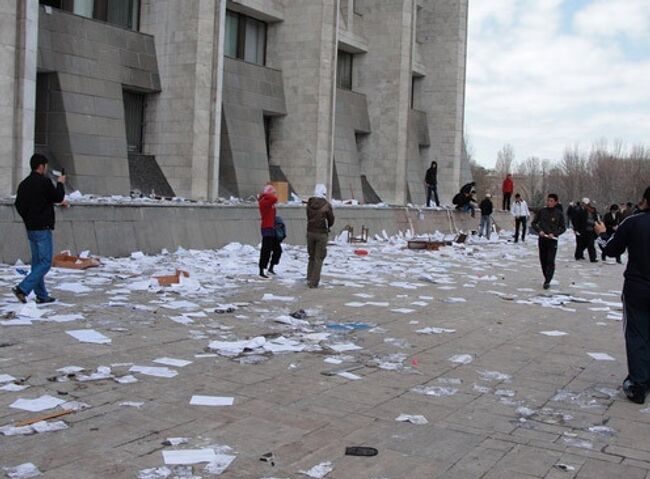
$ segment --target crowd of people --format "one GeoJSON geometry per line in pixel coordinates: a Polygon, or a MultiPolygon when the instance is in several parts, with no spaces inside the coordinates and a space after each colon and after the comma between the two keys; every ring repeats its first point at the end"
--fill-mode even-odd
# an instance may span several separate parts
{"type": "MultiPolygon", "coordinates": [[[[582,260],[586,249],[591,262],[597,262],[595,241],[601,249],[601,259],[612,258],[621,263],[621,255],[627,250],[628,258],[623,289],[624,332],[627,351],[628,374],[623,383],[623,392],[634,403],[643,403],[650,388],[650,186],[638,204],[627,203],[622,207],[613,203],[602,218],[589,197],[570,204],[565,213],[557,194],[548,194],[545,207],[538,210],[530,226],[538,238],[539,259],[544,279],[543,288],[548,290],[554,275],[559,237],[571,226],[576,238],[575,260],[582,260]]],[[[45,277],[52,264],[52,234],[55,224],[54,204],[66,206],[64,186],[66,179],[64,173],[59,174],[55,184],[48,178],[48,159],[35,153],[30,160],[31,172],[19,185],[15,202],[16,209],[24,221],[32,257],[30,273],[11,291],[21,303],[26,303],[29,295],[34,291],[37,303],[50,303],[55,301],[46,288],[45,277]]],[[[318,288],[322,266],[327,253],[328,236],[335,219],[325,185],[317,184],[312,197],[306,202],[308,263],[307,268],[307,283],[309,288],[318,288]]],[[[287,237],[286,226],[275,210],[278,198],[274,187],[270,184],[265,186],[258,199],[261,222],[260,229],[262,238],[259,263],[259,276],[265,279],[274,274],[282,253],[281,243],[287,237]]],[[[474,213],[477,208],[481,211],[480,235],[489,238],[492,227],[491,222],[494,207],[490,193],[478,204],[476,197],[475,182],[464,184],[453,201],[458,210],[474,213]]],[[[515,191],[513,179],[509,174],[503,182],[503,210],[510,210],[514,223],[514,242],[525,241],[530,211],[526,202],[518,192],[514,197],[515,201],[510,205],[511,194],[515,191]]],[[[427,206],[433,197],[438,205],[437,184],[437,164],[433,162],[426,176],[427,206]]]]}

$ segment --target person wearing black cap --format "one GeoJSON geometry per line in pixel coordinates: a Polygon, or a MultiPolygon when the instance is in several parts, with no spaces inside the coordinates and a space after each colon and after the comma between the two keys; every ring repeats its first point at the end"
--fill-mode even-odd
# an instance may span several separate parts
{"type": "Polygon", "coordinates": [[[15,207],[22,218],[26,227],[31,253],[31,271],[20,284],[11,290],[20,302],[25,303],[30,293],[34,291],[37,303],[50,303],[56,300],[49,295],[45,286],[44,278],[51,267],[53,246],[52,239],[52,233],[55,223],[54,205],[64,203],[65,192],[64,187],[66,177],[60,174],[55,187],[47,176],[48,166],[48,161],[46,157],[40,154],[34,154],[30,160],[31,174],[19,184],[15,203],[15,207]]]}
{"type": "Polygon", "coordinates": [[[595,223],[594,230],[599,236],[598,243],[605,255],[612,257],[618,257],[627,249],[628,257],[622,296],[623,301],[624,329],[627,356],[628,374],[623,383],[623,390],[628,399],[639,404],[644,403],[650,384],[650,186],[645,191],[639,206],[640,212],[623,220],[611,238],[607,239],[607,228],[602,222],[595,223]]]}

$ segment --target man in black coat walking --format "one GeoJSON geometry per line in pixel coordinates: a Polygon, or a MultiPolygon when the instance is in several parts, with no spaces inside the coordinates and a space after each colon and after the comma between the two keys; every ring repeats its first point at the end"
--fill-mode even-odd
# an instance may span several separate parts
{"type": "Polygon", "coordinates": [[[559,199],[556,194],[549,194],[546,203],[546,207],[540,210],[536,215],[531,225],[531,229],[538,233],[539,237],[538,245],[540,261],[544,278],[543,288],[548,290],[555,271],[555,259],[557,252],[558,242],[559,236],[565,232],[565,227],[564,214],[557,207],[559,199]]]}
{"type": "Polygon", "coordinates": [[[650,186],[644,192],[639,213],[628,217],[621,223],[612,237],[606,241],[606,226],[600,222],[596,224],[594,230],[599,236],[599,245],[607,256],[615,257],[621,255],[627,248],[628,260],[624,275],[625,279],[623,288],[624,328],[628,368],[628,375],[623,384],[624,393],[632,401],[640,404],[644,403],[650,384],[650,186]]]}
{"type": "Polygon", "coordinates": [[[440,202],[438,197],[437,188],[437,162],[432,160],[430,168],[426,171],[425,180],[425,184],[427,189],[427,193],[426,206],[428,207],[430,206],[432,194],[433,194],[435,201],[436,206],[440,206],[440,202]]]}
{"type": "Polygon", "coordinates": [[[34,291],[37,303],[50,303],[56,300],[49,295],[45,286],[44,279],[52,264],[52,234],[55,224],[54,204],[64,203],[65,192],[64,187],[65,175],[58,176],[56,188],[47,176],[48,166],[48,160],[44,155],[34,154],[30,160],[31,174],[21,182],[18,188],[15,206],[23,220],[25,224],[31,252],[31,272],[18,286],[11,289],[20,302],[25,303],[30,293],[34,291]]]}

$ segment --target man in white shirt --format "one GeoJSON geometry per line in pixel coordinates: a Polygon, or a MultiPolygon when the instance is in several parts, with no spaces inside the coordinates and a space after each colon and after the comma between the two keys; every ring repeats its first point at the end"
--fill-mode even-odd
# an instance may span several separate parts
{"type": "Polygon", "coordinates": [[[525,241],[527,226],[527,221],[530,216],[530,213],[526,202],[518,192],[515,196],[515,201],[511,207],[511,213],[515,220],[515,231],[514,242],[517,243],[519,238],[519,232],[521,226],[521,239],[523,243],[525,241]]]}

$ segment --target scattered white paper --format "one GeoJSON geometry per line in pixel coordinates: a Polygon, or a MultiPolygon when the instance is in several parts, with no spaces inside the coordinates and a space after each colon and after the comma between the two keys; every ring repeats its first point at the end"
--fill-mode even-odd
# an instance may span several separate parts
{"type": "Polygon", "coordinates": [[[406,308],[394,308],[396,309],[391,309],[391,312],[405,314],[409,314],[415,312],[415,310],[414,309],[406,308]]]}
{"type": "Polygon", "coordinates": [[[355,374],[348,372],[341,372],[337,374],[338,376],[351,380],[359,380],[362,378],[361,377],[355,374]]]}
{"type": "Polygon", "coordinates": [[[413,424],[419,425],[423,425],[428,423],[428,420],[422,415],[416,415],[400,414],[395,420],[395,421],[402,422],[409,422],[413,424]]]}
{"type": "Polygon", "coordinates": [[[65,283],[61,283],[53,287],[56,289],[66,291],[79,294],[83,293],[87,293],[93,291],[92,289],[80,283],[70,282],[65,283]]]}
{"type": "Polygon", "coordinates": [[[261,347],[266,343],[266,339],[262,335],[249,340],[231,341],[212,341],[208,347],[212,350],[217,351],[220,355],[230,357],[237,356],[246,350],[254,350],[261,347]]]}
{"type": "Polygon", "coordinates": [[[176,446],[189,443],[190,438],[186,437],[172,437],[166,439],[165,442],[172,446],[176,446]]]}
{"type": "Polygon", "coordinates": [[[8,392],[19,392],[24,390],[30,387],[29,385],[20,385],[12,383],[8,383],[0,387],[0,390],[8,392]]]}
{"type": "Polygon", "coordinates": [[[141,407],[144,405],[144,402],[126,401],[119,403],[119,406],[130,407],[140,408],[141,407]]]}
{"type": "Polygon", "coordinates": [[[163,358],[154,359],[153,362],[155,363],[162,364],[170,366],[179,367],[184,367],[190,364],[192,364],[192,361],[171,358],[167,357],[163,357],[163,358]]]}
{"type": "Polygon", "coordinates": [[[589,352],[590,353],[586,353],[593,358],[593,359],[603,361],[615,361],[615,358],[606,353],[598,353],[600,352],[595,353],[589,352]]]}
{"type": "Polygon", "coordinates": [[[568,333],[561,331],[555,330],[551,330],[553,331],[543,331],[539,333],[548,336],[555,337],[564,336],[568,334],[568,333]]]}
{"type": "Polygon", "coordinates": [[[3,468],[7,477],[10,479],[27,479],[39,476],[41,472],[34,464],[30,463],[26,463],[13,467],[5,467],[3,468]]]}
{"type": "Polygon", "coordinates": [[[15,381],[16,379],[16,378],[8,374],[0,374],[0,384],[15,381]]]}
{"type": "Polygon", "coordinates": [[[328,475],[334,468],[331,461],[327,461],[314,466],[306,471],[302,470],[298,472],[312,478],[321,479],[328,475]]]}
{"type": "Polygon", "coordinates": [[[43,395],[33,399],[25,399],[21,398],[13,402],[9,407],[33,412],[38,412],[54,408],[67,402],[49,395],[43,395]]]}
{"type": "Polygon", "coordinates": [[[234,398],[232,397],[204,396],[206,395],[193,395],[190,401],[190,405],[211,406],[217,407],[220,406],[232,406],[234,402],[234,398]]]}
{"type": "Polygon", "coordinates": [[[424,334],[436,334],[451,333],[455,333],[456,331],[457,330],[435,327],[428,327],[416,331],[417,333],[424,334]]]}
{"type": "Polygon", "coordinates": [[[213,448],[204,448],[202,449],[195,449],[173,450],[162,451],[164,463],[168,465],[189,465],[203,463],[209,463],[217,460],[218,458],[213,448]]]}
{"type": "Polygon", "coordinates": [[[66,333],[81,342],[99,344],[111,344],[111,339],[100,333],[92,329],[82,329],[80,330],[70,330],[66,331],[66,333]]]}
{"type": "Polygon", "coordinates": [[[262,297],[263,302],[264,301],[271,301],[290,302],[295,301],[295,297],[285,296],[280,296],[268,293],[262,297]]]}
{"type": "Polygon", "coordinates": [[[334,343],[336,344],[332,344],[328,345],[329,348],[335,351],[340,353],[341,352],[351,351],[363,349],[363,348],[353,343],[334,343]]]}
{"type": "Polygon", "coordinates": [[[177,371],[170,369],[166,367],[157,367],[139,366],[135,365],[130,368],[128,372],[133,372],[142,374],[150,376],[166,378],[171,378],[175,377],[178,373],[177,371]]]}
{"type": "Polygon", "coordinates": [[[460,355],[455,355],[447,359],[451,362],[459,364],[468,364],[472,362],[474,357],[468,354],[458,354],[460,355]]]}

